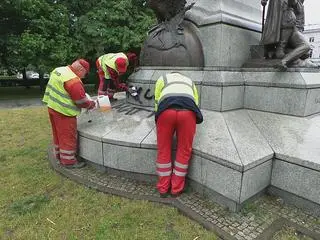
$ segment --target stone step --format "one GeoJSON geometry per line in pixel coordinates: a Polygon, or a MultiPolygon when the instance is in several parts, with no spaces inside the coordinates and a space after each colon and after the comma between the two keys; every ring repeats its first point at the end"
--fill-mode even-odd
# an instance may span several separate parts
{"type": "Polygon", "coordinates": [[[143,106],[153,107],[154,103],[153,99],[148,97],[153,96],[155,83],[160,75],[174,71],[178,71],[194,80],[199,92],[200,105],[202,109],[221,112],[243,108],[284,114],[296,116],[309,116],[320,112],[320,73],[318,69],[290,69],[286,72],[281,72],[271,68],[206,68],[202,69],[186,68],[174,68],[158,69],[143,67],[129,77],[129,85],[134,85],[142,89],[140,95],[141,104],[128,95],[127,101],[132,104],[143,106]]]}
{"type": "MultiPolygon", "coordinates": [[[[193,147],[193,154],[189,171],[189,177],[195,186],[202,187],[202,194],[207,196],[234,211],[238,211],[245,202],[265,191],[270,185],[311,202],[315,212],[320,215],[320,156],[320,149],[318,145],[320,141],[320,118],[317,116],[313,118],[302,118],[249,110],[240,110],[225,112],[218,112],[203,110],[204,120],[203,124],[197,125],[197,131],[193,147]]],[[[123,171],[155,176],[156,143],[155,123],[151,108],[141,108],[119,101],[110,112],[102,112],[96,111],[80,114],[78,121],[78,126],[80,146],[80,157],[106,167],[123,171]]]]}

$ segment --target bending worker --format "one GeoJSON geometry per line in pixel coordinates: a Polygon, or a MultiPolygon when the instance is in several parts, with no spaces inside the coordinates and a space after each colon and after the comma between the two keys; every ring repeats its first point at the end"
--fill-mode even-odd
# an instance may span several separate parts
{"type": "Polygon", "coordinates": [[[187,172],[192,151],[192,146],[197,124],[203,122],[203,117],[198,105],[198,95],[196,87],[191,79],[177,72],[173,72],[162,76],[157,80],[155,90],[155,114],[157,134],[157,141],[158,151],[156,163],[158,177],[157,188],[161,197],[166,197],[170,190],[173,196],[179,195],[184,189],[187,172]],[[171,159],[171,152],[172,140],[174,133],[176,133],[177,143],[176,159],[173,166],[171,159]]]}
{"type": "Polygon", "coordinates": [[[95,107],[95,102],[87,98],[81,79],[89,72],[90,67],[88,62],[82,58],[73,62],[70,66],[58,67],[51,72],[49,81],[47,85],[43,99],[43,102],[47,105],[52,128],[54,148],[55,157],[59,160],[61,165],[70,168],[79,168],[84,166],[85,162],[78,162],[76,157],[77,147],[77,121],[76,117],[80,112],[82,107],[83,108],[91,109],[95,107]]]}
{"type": "Polygon", "coordinates": [[[120,76],[126,73],[129,63],[131,59],[136,60],[136,55],[130,54],[129,57],[131,58],[129,60],[127,55],[121,52],[119,53],[109,53],[101,56],[97,59],[96,64],[98,72],[99,82],[98,95],[107,95],[111,100],[116,91],[127,91],[128,87],[124,83],[120,83],[120,76]]]}

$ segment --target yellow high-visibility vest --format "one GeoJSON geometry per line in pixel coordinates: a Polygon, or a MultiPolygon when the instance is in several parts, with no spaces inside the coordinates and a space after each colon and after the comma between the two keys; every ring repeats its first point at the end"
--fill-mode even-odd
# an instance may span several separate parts
{"type": "Polygon", "coordinates": [[[106,80],[107,79],[110,79],[110,76],[107,70],[107,67],[109,67],[116,71],[118,74],[118,71],[116,67],[116,63],[115,62],[117,58],[122,58],[126,59],[127,65],[128,67],[129,63],[127,56],[123,53],[121,52],[119,53],[110,53],[103,55],[98,58],[98,61],[105,75],[106,80]]]}
{"type": "Polygon", "coordinates": [[[64,87],[65,82],[72,79],[77,78],[81,81],[81,79],[68,67],[60,67],[53,70],[50,75],[50,78],[47,85],[44,96],[42,101],[50,108],[67,116],[76,116],[80,113],[81,109],[77,107],[64,87]]]}
{"type": "Polygon", "coordinates": [[[180,96],[187,97],[193,100],[198,107],[199,104],[197,88],[191,79],[179,73],[175,72],[161,76],[158,80],[157,79],[155,90],[155,111],[159,110],[158,109],[158,106],[161,102],[162,101],[168,97],[175,96],[180,96]]]}

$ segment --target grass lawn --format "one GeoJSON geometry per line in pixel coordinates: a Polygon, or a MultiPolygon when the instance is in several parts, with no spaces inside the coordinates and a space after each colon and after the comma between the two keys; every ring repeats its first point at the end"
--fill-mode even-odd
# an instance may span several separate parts
{"type": "Polygon", "coordinates": [[[0,232],[0,239],[101,239],[105,240],[114,239],[155,239],[159,240],[168,239],[176,240],[181,239],[193,240],[216,239],[214,233],[207,231],[197,223],[185,217],[174,208],[144,201],[134,201],[98,192],[73,182],[51,170],[48,165],[46,151],[51,138],[51,131],[45,107],[33,107],[24,109],[0,110],[0,140],[1,144],[0,153],[0,232]]]}

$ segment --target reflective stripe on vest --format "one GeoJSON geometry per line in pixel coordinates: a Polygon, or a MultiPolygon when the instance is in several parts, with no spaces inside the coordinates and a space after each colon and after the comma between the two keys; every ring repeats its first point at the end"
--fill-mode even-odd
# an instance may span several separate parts
{"type": "Polygon", "coordinates": [[[64,87],[65,82],[72,79],[77,78],[81,81],[75,73],[68,67],[61,67],[57,68],[51,73],[49,81],[47,85],[43,100],[47,105],[49,107],[56,111],[61,113],[67,116],[77,116],[80,112],[80,108],[77,107],[67,92],[64,87]]]}
{"type": "Polygon", "coordinates": [[[195,101],[194,84],[191,79],[182,75],[178,73],[172,73],[163,76],[164,84],[164,86],[161,92],[160,97],[158,103],[160,104],[161,101],[168,97],[175,96],[180,96],[187,97],[195,101]]]}
{"type": "Polygon", "coordinates": [[[129,64],[128,59],[126,55],[123,53],[111,53],[103,55],[98,58],[98,61],[105,75],[105,76],[106,79],[110,79],[110,76],[108,72],[107,67],[109,67],[116,71],[118,73],[115,62],[117,58],[125,58],[127,61],[127,67],[129,64]]]}

